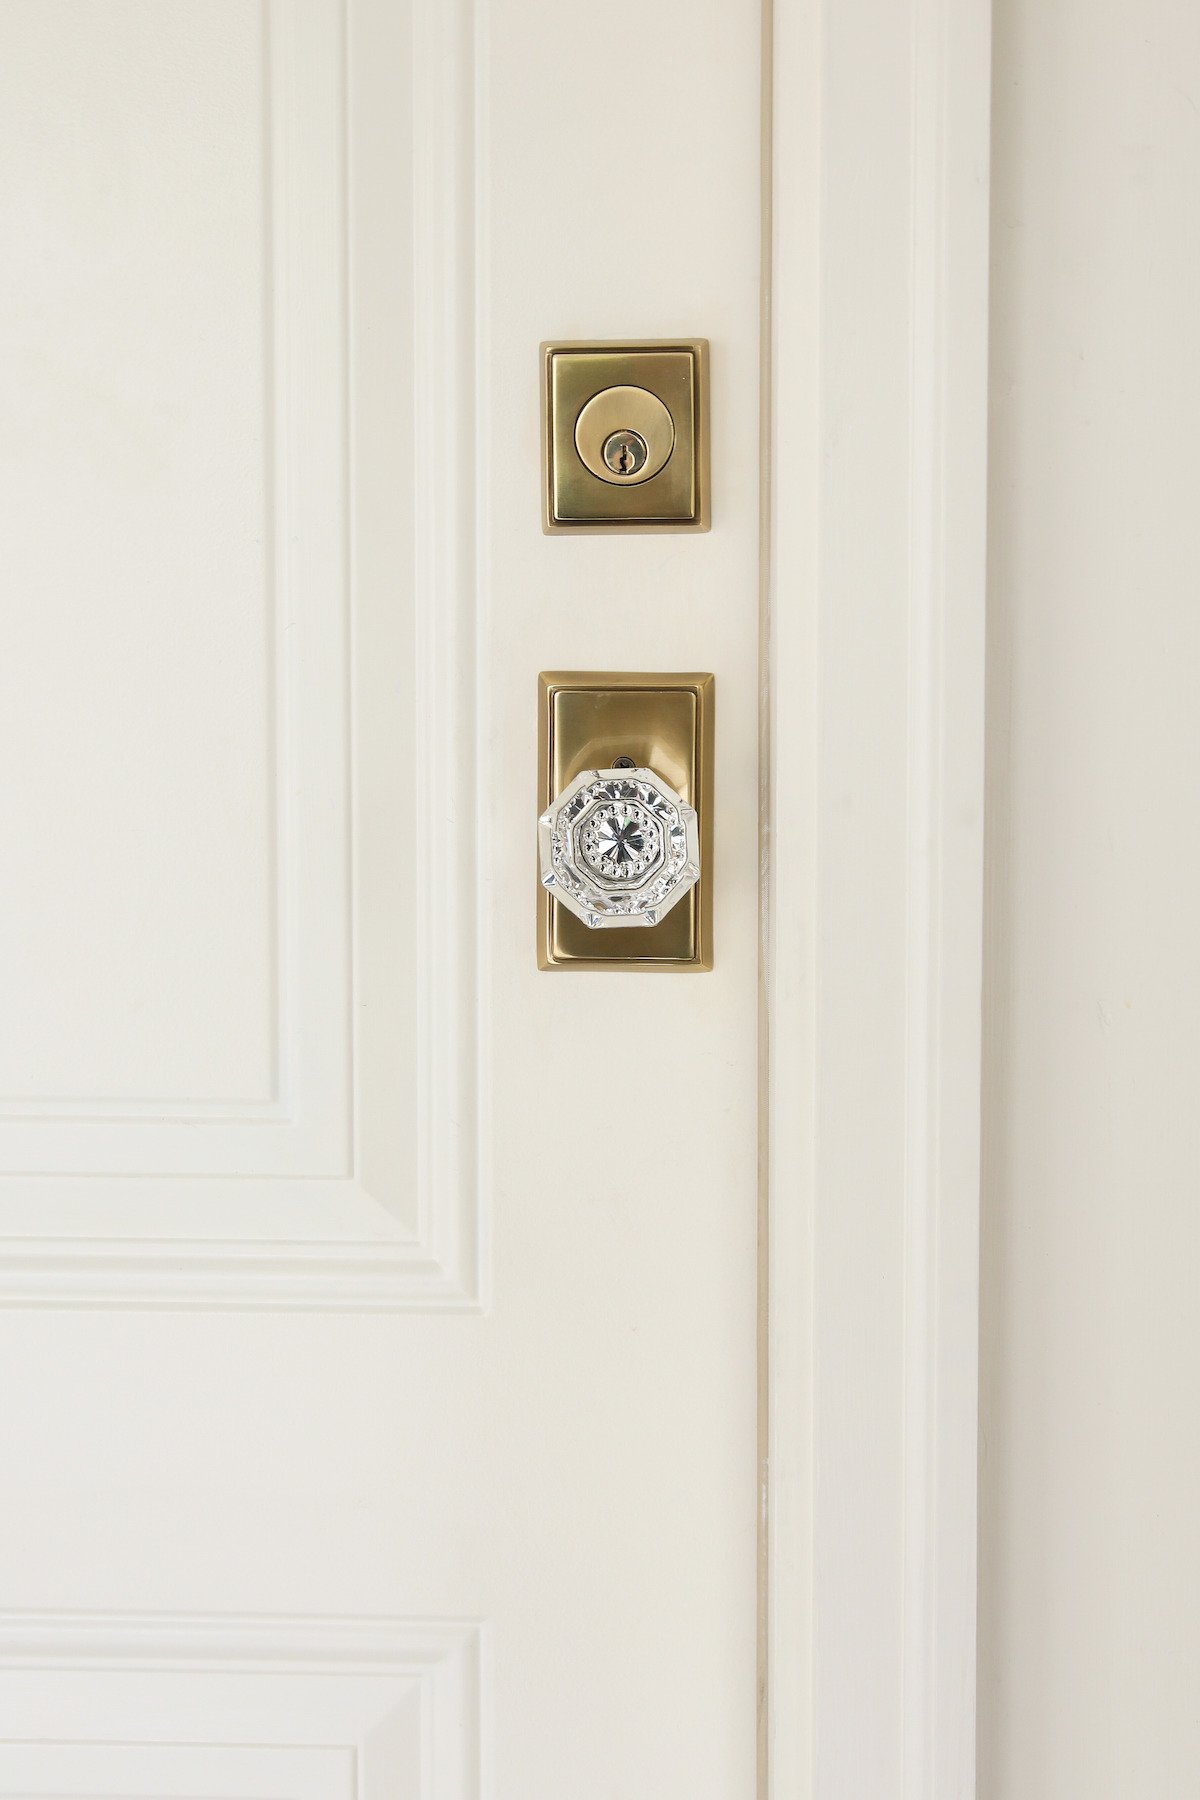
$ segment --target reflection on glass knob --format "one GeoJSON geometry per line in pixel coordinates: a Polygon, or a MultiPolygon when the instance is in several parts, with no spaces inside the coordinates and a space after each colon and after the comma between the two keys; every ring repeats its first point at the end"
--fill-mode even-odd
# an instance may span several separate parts
{"type": "Polygon", "coordinates": [[[666,782],[647,767],[619,767],[587,771],[576,776],[539,819],[540,880],[550,893],[592,928],[656,925],[697,881],[701,872],[697,812],[666,782]]]}

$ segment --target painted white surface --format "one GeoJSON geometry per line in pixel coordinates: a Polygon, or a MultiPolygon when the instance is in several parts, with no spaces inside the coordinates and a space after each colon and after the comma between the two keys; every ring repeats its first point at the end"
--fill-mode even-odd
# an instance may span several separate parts
{"type": "Polygon", "coordinates": [[[989,862],[981,1450],[980,1784],[983,1800],[1183,1800],[1200,1792],[1200,1363],[1196,1343],[1200,1278],[1200,867],[1196,838],[1200,727],[1200,438],[1200,241],[1200,16],[1189,0],[997,0],[990,492],[989,862]]]}
{"type": "Polygon", "coordinates": [[[390,58],[358,57],[345,77],[342,16],[334,0],[298,4],[10,8],[5,199],[16,256],[5,312],[17,424],[4,441],[16,616],[3,711],[9,856],[4,867],[5,1094],[0,1105],[0,1292],[18,1300],[294,1304],[471,1304],[480,1282],[472,543],[473,266],[470,195],[458,173],[473,144],[469,32],[457,9],[430,7],[418,82],[397,15],[390,58]],[[433,412],[442,454],[412,463],[413,430],[433,412]],[[447,900],[427,907],[414,873],[420,859],[447,900]],[[187,82],[188,106],[173,106],[171,82],[187,82]]]}
{"type": "Polygon", "coordinates": [[[976,1366],[984,642],[989,5],[959,0],[799,0],[775,7],[774,517],[770,590],[771,776],[774,810],[769,918],[771,1165],[769,1509],[772,1800],[969,1800],[974,1792],[976,1366]]]}
{"type": "Polygon", "coordinates": [[[8,1728],[0,1747],[0,1775],[7,1793],[51,1798],[77,1793],[123,1800],[210,1800],[220,1794],[244,1800],[390,1800],[398,1794],[426,1793],[444,1800],[479,1794],[480,1634],[474,1627],[434,1620],[417,1621],[154,1615],[113,1618],[6,1614],[0,1624],[0,1716],[8,1728]]]}
{"type": "Polygon", "coordinates": [[[0,117],[4,316],[6,572],[4,1036],[0,1225],[0,1440],[4,1447],[0,1641],[0,1784],[27,1793],[344,1795],[355,1757],[385,1756],[381,1795],[748,1800],[754,1786],[759,14],[718,0],[570,8],[338,0],[9,0],[0,117]],[[712,668],[718,680],[716,970],[696,978],[539,975],[534,964],[535,678],[540,667],[712,668]],[[714,530],[699,537],[544,539],[538,509],[538,340],[682,332],[712,339],[714,530]],[[402,1691],[431,1619],[481,1650],[483,1683],[402,1691]],[[651,121],[654,179],[611,152],[651,121]],[[245,1685],[259,1631],[277,1628],[266,1675],[245,1685]],[[345,1713],[327,1721],[317,1694],[344,1689],[345,1713]]]}

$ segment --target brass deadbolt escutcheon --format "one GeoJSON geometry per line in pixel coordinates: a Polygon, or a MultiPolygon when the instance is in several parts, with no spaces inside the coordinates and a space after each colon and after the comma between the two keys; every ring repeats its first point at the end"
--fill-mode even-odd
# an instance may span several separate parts
{"type": "Polygon", "coordinates": [[[547,343],[542,346],[543,384],[544,528],[547,532],[619,530],[703,530],[708,528],[709,452],[707,342],[699,339],[598,343],[547,343]]]}

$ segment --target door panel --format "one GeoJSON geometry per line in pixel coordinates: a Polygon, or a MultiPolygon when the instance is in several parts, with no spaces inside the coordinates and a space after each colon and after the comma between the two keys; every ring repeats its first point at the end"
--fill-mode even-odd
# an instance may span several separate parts
{"type": "Polygon", "coordinates": [[[0,1557],[0,1766],[23,1793],[407,1795],[749,1796],[755,1775],[759,25],[752,9],[668,0],[594,13],[418,0],[91,0],[85,5],[6,4],[0,146],[10,417],[0,441],[13,618],[0,715],[6,762],[0,1138],[0,1339],[6,1514],[0,1557]],[[716,678],[714,970],[700,975],[539,973],[536,962],[537,673],[543,668],[711,670],[716,678]],[[538,346],[543,338],[705,336],[712,342],[712,532],[690,536],[547,539],[540,526],[538,346]]]}
{"type": "MultiPolygon", "coordinates": [[[[437,91],[414,84],[404,19],[387,7],[363,14],[349,73],[337,0],[267,6],[10,7],[9,197],[15,242],[32,246],[11,292],[18,427],[8,439],[19,605],[4,711],[10,801],[5,990],[12,995],[2,1139],[6,1280],[20,1296],[285,1304],[469,1302],[477,1287],[475,911],[471,590],[462,579],[464,521],[428,463],[413,468],[414,413],[449,420],[470,375],[469,264],[441,278],[460,150],[469,70],[461,32],[425,52],[437,91]],[[145,196],[127,170],[158,166],[145,196]],[[96,53],[74,43],[79,15],[96,53]]],[[[437,427],[448,456],[471,463],[467,434],[437,427]]]]}
{"type": "Polygon", "coordinates": [[[192,1618],[10,1619],[0,1638],[0,1706],[4,1719],[20,1723],[22,1739],[0,1744],[0,1777],[7,1791],[32,1797],[84,1793],[120,1800],[209,1799],[234,1794],[245,1800],[382,1800],[393,1794],[431,1793],[441,1800],[477,1791],[478,1633],[463,1627],[235,1618],[192,1618]]]}

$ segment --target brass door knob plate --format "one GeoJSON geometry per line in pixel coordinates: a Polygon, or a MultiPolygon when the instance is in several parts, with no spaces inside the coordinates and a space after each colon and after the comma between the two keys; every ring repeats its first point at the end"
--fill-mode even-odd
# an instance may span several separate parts
{"type": "Polygon", "coordinates": [[[702,970],[712,967],[713,751],[714,680],[710,674],[598,672],[544,673],[539,679],[538,958],[541,969],[702,970]]]}

